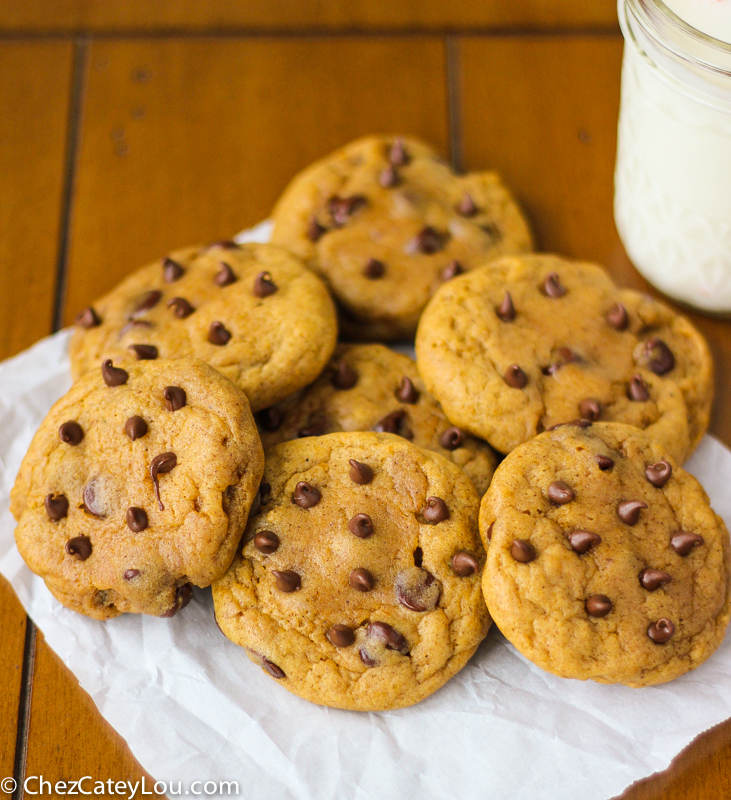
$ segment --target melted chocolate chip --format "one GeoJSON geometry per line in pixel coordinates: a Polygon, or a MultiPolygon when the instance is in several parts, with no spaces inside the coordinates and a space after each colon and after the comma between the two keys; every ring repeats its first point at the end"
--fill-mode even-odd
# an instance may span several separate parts
{"type": "Polygon", "coordinates": [[[650,568],[646,568],[641,571],[639,575],[640,585],[648,591],[653,591],[657,589],[662,585],[669,583],[672,581],[671,575],[664,571],[650,568]]]}
{"type": "Polygon", "coordinates": [[[410,245],[409,250],[418,252],[429,255],[439,252],[445,246],[447,235],[443,235],[431,226],[425,226],[416,236],[410,245]]]}
{"type": "Polygon", "coordinates": [[[396,596],[400,604],[410,610],[417,612],[426,612],[436,607],[442,587],[430,572],[417,567],[413,567],[403,571],[397,575],[394,583],[396,596]]]}
{"type": "Polygon", "coordinates": [[[92,552],[92,546],[89,537],[82,535],[71,538],[67,541],[65,546],[65,550],[69,555],[74,556],[79,560],[84,561],[88,559],[92,552]]]}
{"type": "Polygon", "coordinates": [[[186,406],[187,399],[185,390],[180,387],[174,386],[166,386],[163,391],[163,396],[165,404],[167,410],[171,412],[177,411],[186,406]]]}
{"type": "Polygon", "coordinates": [[[171,472],[173,468],[177,465],[177,457],[175,453],[167,452],[158,455],[153,458],[150,467],[150,473],[154,486],[155,493],[159,506],[160,510],[164,510],[164,506],[161,500],[158,475],[171,472]]]}
{"type": "Polygon", "coordinates": [[[162,292],[158,290],[152,290],[143,294],[138,300],[134,308],[130,314],[130,319],[134,319],[143,315],[157,305],[162,297],[162,292]]]}
{"type": "Polygon", "coordinates": [[[555,481],[548,486],[547,494],[550,501],[557,505],[563,505],[573,501],[575,498],[575,493],[567,484],[561,481],[555,481]]]}
{"type": "Polygon", "coordinates": [[[450,518],[450,512],[444,500],[438,497],[432,497],[427,498],[425,507],[421,508],[421,514],[428,523],[433,524],[437,524],[450,518]]]}
{"type": "Polygon", "coordinates": [[[388,157],[390,163],[396,166],[404,166],[408,164],[410,160],[410,157],[405,149],[403,142],[399,137],[393,144],[390,149],[388,157]]]}
{"type": "Polygon", "coordinates": [[[512,364],[506,370],[504,376],[505,383],[512,388],[521,389],[525,387],[528,382],[528,378],[525,372],[516,364],[512,364]]]}
{"type": "Polygon", "coordinates": [[[602,408],[601,403],[595,398],[584,398],[579,404],[579,410],[581,417],[589,420],[593,422],[598,420],[601,414],[602,408]]]}
{"type": "Polygon", "coordinates": [[[202,252],[207,252],[213,249],[236,250],[240,250],[242,246],[233,240],[219,240],[210,243],[204,248],[202,252]]]}
{"type": "Polygon", "coordinates": [[[127,383],[129,376],[128,372],[121,368],[114,367],[111,359],[107,359],[102,364],[101,371],[103,379],[106,385],[110,387],[116,387],[127,383]]]}
{"type": "Polygon", "coordinates": [[[403,654],[408,653],[409,649],[408,642],[405,637],[391,626],[386,623],[380,622],[371,622],[366,629],[366,637],[384,642],[386,649],[397,651],[403,654]]]}
{"type": "Polygon", "coordinates": [[[471,195],[465,192],[457,208],[458,212],[463,216],[468,217],[474,216],[478,211],[478,209],[471,196],[471,195]]]}
{"type": "Polygon", "coordinates": [[[349,463],[350,467],[349,476],[352,481],[360,485],[365,485],[370,483],[373,478],[373,471],[371,467],[366,464],[350,458],[349,463]]]}
{"type": "Polygon", "coordinates": [[[617,513],[620,519],[625,523],[629,525],[635,525],[639,520],[641,510],[648,508],[647,504],[642,501],[634,501],[630,500],[620,502],[617,508],[617,513]]]}
{"type": "Polygon", "coordinates": [[[270,432],[274,432],[279,429],[283,421],[283,413],[276,406],[272,406],[261,411],[256,415],[259,426],[266,431],[270,432]]]}
{"type": "Polygon", "coordinates": [[[327,230],[327,229],[319,223],[313,215],[310,220],[307,227],[306,233],[309,240],[314,243],[318,241],[327,230]]]}
{"type": "Polygon", "coordinates": [[[82,495],[83,507],[86,512],[98,519],[104,518],[104,510],[98,497],[96,492],[97,484],[96,480],[92,480],[84,489],[82,495]]]}
{"type": "Polygon", "coordinates": [[[214,283],[222,288],[237,282],[237,277],[230,265],[224,262],[220,262],[220,269],[214,277],[214,283]]]}
{"type": "Polygon", "coordinates": [[[195,309],[185,298],[179,297],[174,297],[167,304],[167,308],[171,309],[175,317],[179,319],[185,319],[193,313],[195,309]]]}
{"type": "Polygon", "coordinates": [[[413,438],[413,433],[406,427],[405,423],[407,415],[403,409],[399,409],[380,419],[372,429],[376,432],[382,432],[396,434],[408,439],[413,438]]]}
{"type": "Polygon", "coordinates": [[[124,428],[126,435],[133,441],[143,437],[148,432],[148,426],[145,420],[139,416],[131,416],[126,422],[124,428]]]}
{"type": "Polygon", "coordinates": [[[133,579],[141,574],[140,570],[136,569],[129,569],[124,572],[123,576],[124,580],[128,581],[133,579]]]}
{"type": "Polygon", "coordinates": [[[675,625],[668,618],[662,618],[648,627],[647,634],[652,641],[657,644],[661,644],[666,642],[671,638],[675,631],[675,625]]]}
{"type": "Polygon", "coordinates": [[[193,590],[191,583],[187,583],[175,589],[175,601],[172,607],[160,616],[166,618],[172,618],[180,610],[187,606],[192,598],[193,590]]]}
{"type": "Polygon", "coordinates": [[[663,460],[646,467],[645,472],[646,479],[656,488],[661,488],[667,483],[671,476],[672,472],[672,467],[667,461],[663,460]]]}
{"type": "Polygon", "coordinates": [[[144,509],[137,507],[128,507],[126,514],[126,522],[129,528],[134,532],[140,532],[144,530],[148,527],[148,518],[144,509]]]}
{"type": "Polygon", "coordinates": [[[390,165],[381,171],[378,181],[381,187],[386,188],[393,188],[402,182],[399,174],[393,165],[390,165]]]}
{"type": "Polygon", "coordinates": [[[280,547],[280,540],[275,532],[268,530],[260,530],[255,535],[253,540],[255,548],[260,552],[267,555],[275,552],[280,547]]]}
{"type": "Polygon", "coordinates": [[[374,530],[371,518],[368,514],[362,513],[358,513],[351,518],[348,523],[348,530],[355,536],[362,539],[367,538],[373,534],[374,530]]]}
{"type": "Polygon", "coordinates": [[[66,517],[68,512],[69,504],[67,497],[62,494],[56,496],[53,494],[48,494],[45,498],[44,503],[45,509],[48,517],[51,521],[56,522],[66,517]]]}
{"type": "Polygon", "coordinates": [[[704,544],[705,540],[701,535],[695,533],[684,531],[677,531],[671,536],[670,544],[675,552],[682,556],[688,555],[692,549],[696,548],[704,544]]]}
{"type": "Polygon", "coordinates": [[[253,293],[256,298],[265,298],[272,295],[278,291],[278,286],[273,282],[271,274],[267,271],[261,271],[256,277],[253,288],[253,293]]]}
{"type": "Polygon", "coordinates": [[[355,641],[355,633],[351,628],[343,624],[336,624],[327,631],[326,636],[333,645],[340,648],[349,646],[355,641]]]}
{"type": "Polygon", "coordinates": [[[595,456],[595,460],[599,467],[600,471],[606,471],[612,469],[615,463],[613,459],[603,454],[598,454],[595,456]]]}
{"type": "Polygon", "coordinates": [[[374,280],[381,278],[385,273],[385,265],[380,261],[374,258],[370,258],[362,270],[364,276],[369,279],[374,280]]]}
{"type": "Polygon", "coordinates": [[[98,326],[101,324],[101,320],[94,308],[90,306],[80,312],[75,319],[75,324],[80,327],[87,329],[93,328],[98,326]]]}
{"type": "Polygon", "coordinates": [[[610,309],[605,318],[607,323],[616,330],[623,331],[627,329],[629,320],[626,308],[620,303],[615,303],[610,309]]]}
{"type": "Polygon", "coordinates": [[[163,278],[164,282],[169,283],[175,282],[181,278],[185,271],[182,265],[170,258],[165,258],[163,262],[163,278]]]}
{"type": "Polygon", "coordinates": [[[634,375],[629,381],[627,393],[630,400],[640,402],[646,402],[649,398],[649,392],[646,383],[640,375],[634,375]]]}
{"type": "Polygon", "coordinates": [[[486,535],[488,542],[491,541],[495,521],[493,521],[488,527],[486,534],[486,535]]]}
{"type": "Polygon", "coordinates": [[[215,321],[210,324],[207,338],[210,343],[217,346],[222,346],[227,344],[230,340],[232,335],[221,321],[215,321]]]}
{"type": "Polygon", "coordinates": [[[536,553],[532,544],[526,540],[518,539],[514,539],[511,545],[511,554],[513,559],[521,563],[529,563],[536,559],[536,553]]]}
{"type": "Polygon", "coordinates": [[[586,553],[593,547],[597,545],[601,542],[601,537],[596,533],[584,530],[577,529],[568,534],[569,542],[573,551],[581,555],[586,553]]]}
{"type": "Polygon", "coordinates": [[[409,377],[404,376],[395,392],[396,398],[402,402],[409,404],[417,404],[420,394],[409,377]]]}
{"type": "Polygon", "coordinates": [[[287,676],[282,669],[278,666],[272,662],[265,658],[264,657],[262,664],[262,669],[268,673],[272,677],[279,680],[283,679],[287,676]]]}
{"type": "Polygon", "coordinates": [[[59,437],[63,442],[72,446],[76,446],[80,444],[84,437],[84,432],[80,425],[75,421],[71,420],[63,423],[59,429],[59,437]]]}
{"type": "Polygon", "coordinates": [[[542,369],[543,374],[548,376],[553,375],[560,369],[566,365],[572,363],[582,363],[583,359],[576,353],[567,347],[558,347],[555,352],[555,361],[548,366],[542,369]]]}
{"type": "Polygon", "coordinates": [[[158,349],[156,346],[147,344],[132,344],[127,347],[134,352],[138,360],[154,360],[158,358],[158,349]]]}
{"type": "Polygon", "coordinates": [[[575,419],[571,421],[554,424],[545,430],[549,431],[553,431],[559,428],[566,426],[570,426],[584,429],[589,427],[593,424],[588,420],[579,418],[581,419],[575,419]]]}
{"type": "Polygon", "coordinates": [[[606,595],[600,594],[594,594],[587,598],[585,602],[585,607],[588,614],[595,617],[603,617],[610,613],[613,607],[612,601],[606,595]]]}
{"type": "Polygon", "coordinates": [[[452,556],[451,563],[452,569],[459,577],[467,577],[477,572],[479,568],[479,563],[475,556],[468,552],[464,551],[459,551],[452,556]]]}
{"type": "Polygon", "coordinates": [[[545,279],[542,285],[542,292],[548,297],[555,299],[564,296],[567,292],[566,287],[561,284],[558,274],[554,272],[549,274],[545,279]]]}
{"type": "Polygon", "coordinates": [[[657,337],[652,337],[646,341],[642,351],[642,356],[646,361],[647,367],[659,376],[664,375],[673,370],[675,366],[675,359],[673,353],[665,342],[661,339],[657,337]]]}
{"type": "Polygon", "coordinates": [[[454,451],[464,444],[465,437],[463,432],[457,427],[451,427],[444,431],[443,431],[439,438],[440,446],[449,451],[454,451]]]}
{"type": "Polygon", "coordinates": [[[297,431],[297,438],[306,438],[314,436],[320,436],[326,433],[328,426],[327,419],[321,418],[310,422],[307,426],[297,431]]]}
{"type": "Polygon", "coordinates": [[[442,280],[446,282],[463,273],[463,269],[459,261],[452,259],[442,272],[441,276],[442,280]]]}
{"type": "Polygon", "coordinates": [[[372,574],[365,568],[357,568],[350,573],[349,582],[350,586],[354,589],[361,592],[368,592],[372,590],[375,584],[375,580],[372,574]]]}
{"type": "Polygon", "coordinates": [[[510,293],[506,291],[503,299],[499,306],[495,308],[496,315],[504,322],[511,322],[515,320],[516,314],[511,295],[510,293]]]}
{"type": "Polygon", "coordinates": [[[143,329],[149,330],[154,327],[151,321],[139,319],[137,320],[130,320],[120,329],[119,336],[120,340],[129,330],[143,329]]]}
{"type": "Polygon", "coordinates": [[[293,502],[304,509],[308,509],[317,505],[321,498],[321,493],[318,489],[307,482],[299,481],[296,486],[292,498],[293,502]]]}
{"type": "Polygon", "coordinates": [[[365,197],[361,195],[355,195],[345,198],[336,196],[331,198],[328,204],[328,210],[334,224],[338,227],[345,225],[356,212],[366,205],[367,201],[365,197]]]}
{"type": "Polygon", "coordinates": [[[358,373],[346,362],[342,359],[337,367],[332,379],[332,385],[338,389],[345,390],[353,388],[356,384],[358,380],[358,373]]]}
{"type": "Polygon", "coordinates": [[[286,570],[282,571],[276,570],[271,570],[276,580],[277,588],[282,592],[287,593],[291,593],[301,588],[301,576],[296,572],[292,570],[286,570]]]}

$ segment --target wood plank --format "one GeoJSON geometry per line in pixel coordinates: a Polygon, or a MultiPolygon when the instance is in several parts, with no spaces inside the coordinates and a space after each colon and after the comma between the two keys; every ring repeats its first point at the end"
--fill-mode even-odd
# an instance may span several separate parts
{"type": "Polygon", "coordinates": [[[230,236],[245,226],[263,219],[292,175],[315,158],[365,133],[398,131],[425,137],[447,154],[448,130],[444,41],[429,37],[388,38],[131,40],[95,42],[92,47],[76,196],[66,311],[67,321],[130,271],[178,246],[230,236]]]}
{"type": "Polygon", "coordinates": [[[14,592],[6,580],[0,576],[0,641],[3,645],[0,649],[0,778],[13,775],[14,767],[18,707],[21,689],[26,621],[26,615],[14,592]]]}
{"type": "Polygon", "coordinates": [[[425,31],[469,29],[514,29],[597,28],[616,29],[616,3],[612,0],[523,0],[516,2],[501,0],[463,0],[457,3],[446,3],[440,0],[320,0],[316,3],[299,0],[249,0],[245,3],[226,0],[131,0],[47,0],[41,3],[0,3],[0,30],[30,32],[62,32],[219,31],[235,29],[251,32],[396,31],[425,31]]]}

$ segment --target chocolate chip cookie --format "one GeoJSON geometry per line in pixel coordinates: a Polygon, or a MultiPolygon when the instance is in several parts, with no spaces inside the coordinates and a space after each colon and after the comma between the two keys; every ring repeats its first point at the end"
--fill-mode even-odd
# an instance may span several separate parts
{"type": "Polygon", "coordinates": [[[544,254],[501,259],[453,280],[440,289],[428,306],[419,325],[416,343],[417,363],[425,384],[454,424],[486,440],[503,454],[551,426],[577,418],[624,422],[645,430],[659,440],[680,464],[685,460],[707,430],[713,391],[712,361],[705,340],[687,320],[662,303],[638,292],[618,289],[600,267],[544,254]]]}
{"type": "Polygon", "coordinates": [[[123,365],[139,360],[193,356],[205,360],[244,390],[254,411],[269,406],[314,380],[327,362],[336,344],[337,326],[333,304],[322,282],[296,258],[272,245],[217,242],[207,246],[184,249],[137,271],[77,317],[77,330],[69,346],[74,377],[95,369],[108,357],[123,365]]]}
{"type": "Polygon", "coordinates": [[[249,405],[243,392],[201,360],[185,358],[177,360],[142,361],[119,367],[110,360],[80,379],[53,407],[36,434],[23,461],[11,495],[11,510],[18,521],[15,536],[20,553],[32,571],[43,577],[52,594],[67,607],[97,619],[108,619],[126,611],[171,617],[191,599],[193,585],[205,587],[227,570],[240,540],[263,472],[263,453],[249,405]]]}
{"type": "Polygon", "coordinates": [[[730,617],[730,538],[723,522],[710,508],[708,498],[697,480],[678,466],[662,445],[642,431],[619,423],[561,425],[516,448],[499,467],[480,509],[480,530],[488,550],[482,585],[490,612],[502,632],[526,657],[544,669],[561,676],[639,687],[668,681],[700,665],[721,643],[730,617]]]}
{"type": "Polygon", "coordinates": [[[412,338],[420,315],[430,296],[443,282],[493,257],[529,251],[532,247],[530,231],[512,196],[494,171],[457,175],[432,149],[417,140],[382,136],[358,140],[313,164],[293,179],[274,209],[272,242],[291,250],[326,280],[342,310],[341,324],[347,338],[389,340],[412,338]]]}
{"type": "Polygon", "coordinates": [[[478,497],[472,484],[454,464],[395,435],[366,432],[340,433],[282,443],[269,451],[261,493],[261,510],[248,521],[244,547],[225,576],[212,586],[217,621],[225,636],[245,648],[251,659],[292,692],[319,704],[354,710],[382,710],[412,705],[438,689],[466,663],[488,631],[489,619],[481,593],[480,574],[485,555],[477,531],[478,497]]]}
{"type": "Polygon", "coordinates": [[[486,491],[497,462],[495,454],[488,445],[455,427],[449,422],[436,401],[425,389],[413,360],[378,344],[364,345],[339,345],[329,365],[317,381],[284,401],[259,413],[257,419],[265,450],[281,442],[339,431],[375,431],[392,433],[402,436],[420,447],[434,451],[456,463],[472,480],[480,496],[486,491]]]}

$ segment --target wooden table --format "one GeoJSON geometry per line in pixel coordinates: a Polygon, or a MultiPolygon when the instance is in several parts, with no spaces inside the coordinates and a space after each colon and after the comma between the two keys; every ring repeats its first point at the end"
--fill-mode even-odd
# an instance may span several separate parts
{"type": "MultiPolygon", "coordinates": [[[[0,5],[0,357],[10,356],[71,321],[78,311],[133,269],[185,244],[224,238],[265,217],[288,179],[308,162],[355,137],[372,132],[401,132],[424,137],[464,169],[495,167],[505,175],[531,217],[541,248],[603,262],[623,284],[648,288],[629,263],[618,240],[612,218],[612,184],[622,45],[613,0],[319,0],[103,0],[4,0],[0,5]]],[[[42,775],[52,781],[91,775],[98,779],[138,780],[143,770],[29,621],[7,583],[0,583],[0,776],[42,775]]],[[[630,800],[731,797],[731,721],[698,738],[666,772],[634,785],[622,796],[630,800]]],[[[718,370],[712,431],[731,445],[731,330],[728,323],[693,316],[711,344],[718,370]]]]}

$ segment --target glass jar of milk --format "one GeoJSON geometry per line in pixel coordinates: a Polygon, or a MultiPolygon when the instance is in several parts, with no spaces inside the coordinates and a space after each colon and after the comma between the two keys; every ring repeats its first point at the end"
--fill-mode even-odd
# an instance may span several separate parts
{"type": "Polygon", "coordinates": [[[731,314],[731,0],[619,0],[619,17],[625,40],[615,185],[615,221],[625,249],[638,270],[661,291],[679,301],[706,311],[731,314]]]}

